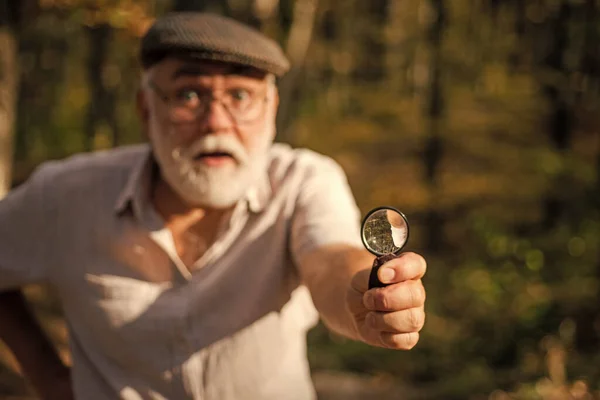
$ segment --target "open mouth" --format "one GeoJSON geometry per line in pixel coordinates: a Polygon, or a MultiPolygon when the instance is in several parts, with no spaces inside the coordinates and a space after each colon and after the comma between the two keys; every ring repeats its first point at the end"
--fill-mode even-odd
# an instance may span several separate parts
{"type": "Polygon", "coordinates": [[[209,152],[205,153],[201,153],[195,156],[194,159],[196,161],[204,163],[204,164],[214,166],[224,164],[224,163],[235,162],[235,159],[232,154],[225,152],[209,152]]]}

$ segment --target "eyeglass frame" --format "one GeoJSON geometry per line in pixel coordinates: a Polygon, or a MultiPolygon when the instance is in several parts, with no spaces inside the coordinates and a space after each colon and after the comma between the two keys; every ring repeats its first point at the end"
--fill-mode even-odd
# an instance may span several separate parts
{"type": "MultiPolygon", "coordinates": [[[[211,91],[210,101],[203,106],[197,107],[197,110],[189,110],[194,112],[194,118],[189,121],[175,121],[174,122],[170,111],[169,114],[170,121],[175,123],[186,122],[196,122],[207,114],[213,101],[216,101],[221,104],[233,121],[238,124],[244,124],[254,122],[264,115],[265,110],[265,106],[269,99],[269,85],[273,84],[273,79],[267,79],[268,85],[264,92],[264,97],[261,101],[262,105],[262,111],[254,118],[245,120],[235,116],[226,103],[224,103],[220,97],[216,97],[211,91]]],[[[148,78],[147,83],[148,87],[153,90],[162,101],[169,107],[169,111],[172,109],[173,97],[168,94],[162,89],[152,80],[148,78]]]]}

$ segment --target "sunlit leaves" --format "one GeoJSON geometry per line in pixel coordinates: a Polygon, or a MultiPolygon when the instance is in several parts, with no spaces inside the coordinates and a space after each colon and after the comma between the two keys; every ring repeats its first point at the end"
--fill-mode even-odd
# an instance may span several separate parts
{"type": "Polygon", "coordinates": [[[76,13],[84,25],[92,26],[106,23],[118,29],[125,29],[133,35],[139,37],[145,32],[154,19],[153,10],[153,6],[154,2],[150,0],[139,1],[129,0],[40,0],[40,5],[45,9],[56,8],[76,13]]]}

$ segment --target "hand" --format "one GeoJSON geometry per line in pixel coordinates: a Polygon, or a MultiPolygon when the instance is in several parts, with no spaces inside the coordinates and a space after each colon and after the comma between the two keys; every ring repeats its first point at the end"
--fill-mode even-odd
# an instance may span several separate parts
{"type": "Polygon", "coordinates": [[[379,269],[378,274],[380,281],[390,285],[385,287],[368,290],[368,285],[370,269],[362,270],[354,276],[347,294],[347,306],[354,320],[358,334],[361,340],[370,345],[394,349],[408,350],[414,347],[419,339],[419,332],[423,327],[425,319],[424,306],[426,294],[421,280],[426,270],[426,262],[420,255],[413,253],[403,253],[398,257],[387,262],[379,269]]]}

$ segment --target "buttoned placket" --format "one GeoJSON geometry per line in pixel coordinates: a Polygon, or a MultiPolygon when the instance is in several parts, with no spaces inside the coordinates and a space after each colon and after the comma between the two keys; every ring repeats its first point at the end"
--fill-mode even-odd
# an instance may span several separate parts
{"type": "Polygon", "coordinates": [[[230,217],[221,222],[216,235],[216,240],[207,250],[192,266],[191,271],[187,267],[178,254],[176,248],[174,239],[172,233],[164,224],[161,218],[155,211],[148,209],[144,212],[145,227],[150,231],[149,235],[154,242],[164,250],[174,264],[181,275],[188,281],[192,280],[193,271],[198,270],[209,264],[224,254],[227,248],[231,246],[243,227],[248,216],[247,205],[246,200],[241,200],[235,207],[230,217]]]}
{"type": "MultiPolygon", "coordinates": [[[[238,237],[249,218],[250,210],[255,211],[260,210],[257,188],[253,187],[244,198],[237,203],[230,216],[222,221],[218,228],[215,241],[197,261],[189,269],[178,255],[173,236],[162,218],[146,198],[145,194],[149,189],[149,175],[143,175],[139,172],[141,186],[131,190],[134,210],[142,227],[148,231],[149,236],[166,254],[178,272],[174,278],[173,285],[193,285],[194,276],[202,276],[196,273],[212,266],[232,245],[238,237]]],[[[171,346],[173,350],[173,356],[175,360],[186,359],[181,365],[174,365],[170,373],[174,379],[177,376],[185,389],[195,399],[204,399],[204,391],[203,382],[205,351],[197,349],[197,342],[196,333],[200,331],[198,324],[202,323],[193,318],[194,313],[189,310],[190,304],[186,290],[182,290],[179,297],[176,301],[182,316],[179,320],[175,319],[171,329],[173,333],[171,346]]],[[[148,163],[145,168],[150,168],[148,163]]]]}
{"type": "MultiPolygon", "coordinates": [[[[237,203],[230,217],[221,222],[217,232],[215,241],[200,258],[193,265],[191,269],[187,268],[177,253],[173,236],[164,223],[162,219],[152,207],[144,207],[142,214],[142,222],[147,229],[152,240],[163,249],[188,285],[193,281],[194,272],[206,267],[225,254],[226,250],[233,244],[243,228],[249,216],[247,199],[243,199],[237,203]]],[[[197,330],[195,326],[196,321],[192,318],[193,312],[185,310],[183,319],[174,326],[174,349],[178,354],[189,356],[181,367],[181,371],[173,370],[175,374],[181,373],[184,385],[193,393],[193,398],[203,398],[202,376],[204,368],[202,351],[197,353],[194,344],[194,334],[197,330]]],[[[179,303],[181,307],[185,308],[189,306],[187,299],[181,298],[179,303]]],[[[186,292],[182,291],[182,297],[186,292]]]]}
{"type": "MultiPolygon", "coordinates": [[[[226,251],[233,243],[239,235],[245,224],[249,215],[246,201],[242,200],[237,204],[232,213],[231,217],[223,221],[219,228],[216,241],[213,244],[199,260],[194,264],[193,269],[197,270],[208,267],[214,262],[224,255],[226,251]]],[[[185,376],[192,379],[186,383],[191,390],[195,399],[202,399],[204,395],[203,379],[200,379],[204,373],[204,352],[202,349],[196,353],[192,354],[183,367],[185,376]]],[[[195,343],[195,334],[198,330],[196,325],[202,321],[197,321],[192,318],[193,313],[189,312],[186,316],[187,326],[186,335],[186,343],[192,352],[196,348],[195,343]]]]}

